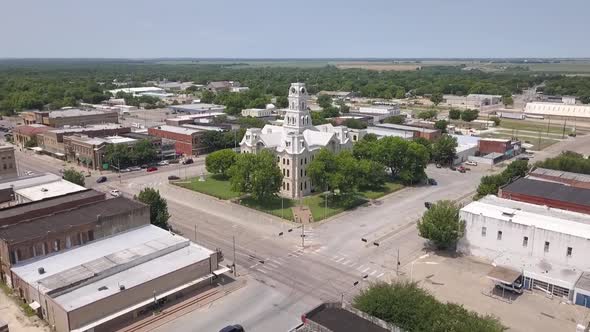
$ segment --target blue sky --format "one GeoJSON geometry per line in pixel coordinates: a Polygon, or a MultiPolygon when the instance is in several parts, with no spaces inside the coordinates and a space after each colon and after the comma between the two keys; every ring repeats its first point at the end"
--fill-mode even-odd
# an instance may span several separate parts
{"type": "Polygon", "coordinates": [[[590,0],[585,0],[367,0],[361,1],[339,0],[241,0],[99,0],[0,0],[0,57],[206,57],[249,58],[414,57],[590,57],[590,0]]]}

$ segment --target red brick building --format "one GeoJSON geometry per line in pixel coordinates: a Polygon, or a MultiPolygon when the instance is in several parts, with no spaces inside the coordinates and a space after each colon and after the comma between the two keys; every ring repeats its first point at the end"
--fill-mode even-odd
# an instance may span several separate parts
{"type": "Polygon", "coordinates": [[[534,204],[547,206],[553,208],[588,214],[590,214],[590,189],[578,188],[559,183],[528,178],[521,178],[499,189],[498,196],[502,198],[534,204]]]}
{"type": "Polygon", "coordinates": [[[206,147],[202,145],[201,138],[206,131],[202,130],[166,125],[161,125],[163,126],[153,127],[148,129],[149,135],[173,140],[175,141],[176,152],[186,155],[192,155],[196,156],[206,152],[206,147]]]}
{"type": "Polygon", "coordinates": [[[581,188],[590,189],[590,175],[548,169],[542,168],[537,168],[530,172],[529,177],[534,178],[543,179],[557,182],[572,186],[573,187],[581,188]]]}
{"type": "Polygon", "coordinates": [[[479,140],[478,149],[481,155],[485,155],[491,153],[498,153],[505,154],[512,149],[513,149],[512,144],[510,139],[501,139],[487,138],[483,138],[479,140]]]}

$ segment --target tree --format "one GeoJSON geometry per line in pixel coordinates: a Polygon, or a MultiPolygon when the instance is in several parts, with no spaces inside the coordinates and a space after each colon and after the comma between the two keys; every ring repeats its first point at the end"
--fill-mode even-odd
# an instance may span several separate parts
{"type": "Polygon", "coordinates": [[[448,123],[446,120],[442,119],[443,120],[437,120],[434,124],[434,128],[435,128],[441,131],[441,133],[445,133],[448,131],[446,131],[448,123]]]}
{"type": "Polygon", "coordinates": [[[333,102],[332,98],[328,95],[319,95],[317,99],[317,102],[319,106],[323,109],[325,109],[331,107],[332,107],[333,102]]]}
{"type": "Polygon", "coordinates": [[[403,166],[398,176],[403,183],[413,184],[422,181],[427,177],[425,171],[430,157],[428,150],[422,145],[415,142],[410,142],[404,154],[403,166]]]}
{"type": "Polygon", "coordinates": [[[387,174],[384,165],[375,161],[362,159],[358,161],[359,174],[358,183],[359,188],[372,189],[379,188],[383,186],[387,179],[387,174]]]}
{"type": "Polygon", "coordinates": [[[341,113],[349,113],[350,111],[350,107],[343,101],[341,100],[337,102],[339,109],[341,113]]]}
{"type": "Polygon", "coordinates": [[[289,104],[288,99],[286,96],[280,96],[276,97],[276,107],[279,108],[287,108],[289,104]]]}
{"type": "Polygon", "coordinates": [[[243,193],[249,193],[254,200],[260,201],[275,197],[279,191],[282,184],[283,176],[277,164],[275,155],[267,150],[264,150],[257,154],[238,154],[234,165],[230,167],[229,172],[232,190],[243,193]]]}
{"type": "Polygon", "coordinates": [[[249,116],[247,117],[242,117],[238,119],[238,124],[239,124],[241,128],[262,128],[266,125],[266,121],[263,120],[258,118],[254,118],[249,116]]]}
{"type": "Polygon", "coordinates": [[[501,121],[501,119],[500,118],[496,116],[493,116],[489,118],[489,120],[494,122],[494,124],[496,127],[500,125],[501,121]]]}
{"type": "Polygon", "coordinates": [[[476,195],[473,199],[477,200],[488,195],[497,195],[499,188],[509,183],[515,179],[520,177],[524,177],[528,172],[530,168],[527,160],[516,160],[509,164],[508,167],[499,174],[482,177],[479,185],[476,191],[476,195]]]}
{"type": "Polygon", "coordinates": [[[344,121],[343,125],[349,128],[354,129],[363,129],[367,128],[367,124],[364,122],[357,119],[348,119],[344,121]]]}
{"type": "Polygon", "coordinates": [[[429,151],[422,145],[415,142],[409,142],[399,137],[385,137],[375,142],[375,147],[368,149],[372,160],[380,163],[389,168],[392,177],[397,177],[405,183],[413,184],[425,178],[425,169],[429,160],[429,151]]]}
{"type": "Polygon", "coordinates": [[[512,162],[511,162],[507,167],[502,173],[509,181],[513,179],[526,176],[528,173],[530,168],[528,164],[528,161],[524,160],[516,160],[512,162]]]}
{"type": "Polygon", "coordinates": [[[443,200],[435,203],[425,212],[421,220],[418,221],[417,225],[420,236],[430,240],[439,249],[448,249],[453,248],[464,233],[465,222],[459,219],[459,207],[451,201],[443,200]]]}
{"type": "Polygon", "coordinates": [[[577,153],[570,151],[563,151],[560,155],[553,158],[549,158],[535,164],[539,167],[563,171],[585,174],[590,174],[590,159],[585,158],[581,155],[577,153]]]}
{"type": "Polygon", "coordinates": [[[443,97],[442,93],[438,92],[431,94],[430,100],[431,100],[436,106],[442,102],[443,101],[443,97]]]}
{"type": "Polygon", "coordinates": [[[396,115],[385,118],[383,121],[386,123],[395,124],[404,124],[405,120],[405,117],[401,115],[396,115]]]}
{"type": "Polygon", "coordinates": [[[413,140],[413,142],[414,142],[421,145],[425,147],[428,152],[429,157],[429,161],[431,159],[432,155],[432,142],[429,140],[423,137],[418,137],[413,140]]]}
{"type": "Polygon", "coordinates": [[[233,150],[229,149],[225,149],[210,153],[206,158],[206,167],[207,171],[213,174],[217,174],[227,179],[229,169],[233,166],[237,158],[237,154],[233,150]]]}
{"type": "Polygon", "coordinates": [[[420,111],[417,116],[419,118],[425,120],[432,119],[436,117],[437,115],[437,111],[433,110],[423,110],[425,111],[420,111]]]}
{"type": "Polygon", "coordinates": [[[156,159],[157,155],[157,151],[149,140],[144,139],[137,142],[131,149],[132,159],[136,160],[137,162],[142,164],[145,163],[149,163],[156,159]]]}
{"type": "Polygon", "coordinates": [[[331,183],[330,175],[334,174],[338,171],[338,167],[336,159],[333,153],[326,149],[322,149],[316,154],[314,158],[310,163],[307,168],[308,175],[315,186],[317,188],[320,190],[329,190],[331,183]]]}
{"type": "Polygon", "coordinates": [[[455,120],[457,120],[461,118],[461,111],[457,109],[451,109],[449,112],[449,118],[455,120]]]}
{"type": "Polygon", "coordinates": [[[214,93],[208,90],[203,90],[201,94],[200,101],[200,102],[205,103],[213,103],[216,97],[214,93]]]}
{"type": "Polygon", "coordinates": [[[151,224],[164,229],[168,230],[169,226],[168,221],[170,217],[167,206],[167,201],[160,195],[159,190],[152,188],[148,187],[141,190],[138,196],[137,195],[137,200],[149,206],[150,208],[150,220],[151,224]]]}
{"type": "Polygon", "coordinates": [[[432,144],[432,159],[438,163],[443,164],[452,164],[456,154],[456,149],[458,145],[456,138],[445,134],[440,137],[437,141],[432,144]]]}
{"type": "Polygon", "coordinates": [[[514,104],[513,97],[510,95],[505,95],[503,96],[502,97],[502,101],[503,103],[506,107],[511,106],[514,104]]]}
{"type": "Polygon", "coordinates": [[[463,111],[461,114],[461,119],[466,122],[470,122],[476,119],[477,119],[478,115],[479,115],[479,111],[475,110],[471,110],[470,109],[463,111]]]}
{"type": "Polygon", "coordinates": [[[378,143],[377,136],[373,134],[367,134],[359,141],[353,145],[353,154],[356,158],[360,160],[365,159],[376,161],[378,160],[377,155],[377,147],[378,143]]]}
{"type": "Polygon", "coordinates": [[[38,141],[36,136],[34,136],[27,140],[24,145],[26,148],[37,147],[38,145],[38,141]]]}
{"type": "Polygon", "coordinates": [[[85,185],[85,178],[83,173],[77,171],[72,168],[68,169],[63,172],[63,179],[78,185],[83,186],[85,185]]]}

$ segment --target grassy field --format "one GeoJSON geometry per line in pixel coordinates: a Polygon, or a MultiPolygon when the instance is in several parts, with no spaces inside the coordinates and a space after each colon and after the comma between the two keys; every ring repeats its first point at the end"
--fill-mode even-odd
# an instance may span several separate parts
{"type": "Polygon", "coordinates": [[[212,176],[207,176],[204,181],[200,182],[198,177],[192,178],[187,182],[185,181],[180,181],[173,183],[184,188],[199,192],[225,200],[239,197],[240,194],[231,190],[230,184],[228,180],[219,179],[212,176]]]}
{"type": "MultiPolygon", "coordinates": [[[[318,194],[306,197],[301,202],[301,204],[309,207],[315,221],[321,220],[327,217],[333,216],[346,210],[361,205],[369,200],[378,198],[401,189],[403,185],[393,182],[388,182],[381,188],[372,190],[360,191],[356,200],[347,206],[343,206],[336,204],[335,200],[328,197],[327,207],[323,194],[318,194]]],[[[192,178],[187,181],[179,181],[173,183],[181,187],[226,200],[240,197],[240,193],[232,191],[228,180],[222,179],[209,175],[201,182],[198,177],[192,178]]],[[[240,204],[252,208],[289,220],[293,220],[293,213],[291,208],[300,204],[299,200],[275,198],[271,200],[260,202],[249,197],[245,197],[239,201],[240,204]]]]}
{"type": "MultiPolygon", "coordinates": [[[[525,143],[532,144],[533,146],[530,150],[536,150],[536,151],[544,149],[560,141],[558,140],[541,136],[541,138],[529,136],[516,135],[516,138],[520,140],[525,143]]],[[[486,133],[481,135],[481,137],[490,138],[504,138],[509,139],[513,137],[510,133],[496,132],[494,133],[486,133]]]]}
{"type": "MultiPolygon", "coordinates": [[[[562,134],[564,127],[564,120],[551,120],[550,126],[548,120],[544,120],[543,122],[522,120],[501,119],[500,128],[519,130],[525,130],[537,132],[546,133],[562,134]]],[[[566,123],[565,130],[565,136],[572,131],[574,127],[566,123]]],[[[585,133],[578,128],[577,130],[580,134],[585,133]]]]}

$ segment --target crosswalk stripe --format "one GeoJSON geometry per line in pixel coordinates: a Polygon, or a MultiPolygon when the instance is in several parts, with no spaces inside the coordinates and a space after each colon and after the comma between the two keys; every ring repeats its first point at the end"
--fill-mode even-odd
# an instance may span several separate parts
{"type": "Polygon", "coordinates": [[[383,276],[385,274],[383,273],[380,274],[376,277],[377,279],[383,276]]]}
{"type": "Polygon", "coordinates": [[[378,270],[373,270],[370,274],[371,276],[375,274],[377,271],[378,270]]]}
{"type": "Polygon", "coordinates": [[[265,270],[259,269],[257,268],[256,270],[264,274],[267,274],[267,272],[263,271],[265,270]]]}
{"type": "Polygon", "coordinates": [[[364,273],[371,268],[368,267],[362,271],[364,273]]]}
{"type": "Polygon", "coordinates": [[[345,258],[340,258],[336,260],[335,261],[335,262],[339,262],[343,260],[345,258]]]}

